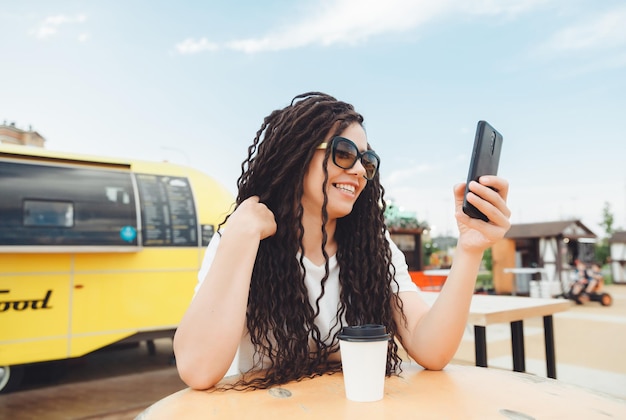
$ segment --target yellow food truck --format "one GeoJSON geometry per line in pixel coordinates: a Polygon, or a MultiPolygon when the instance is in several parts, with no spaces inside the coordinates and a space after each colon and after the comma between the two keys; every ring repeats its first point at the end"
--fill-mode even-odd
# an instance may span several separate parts
{"type": "Polygon", "coordinates": [[[233,196],[210,177],[194,169],[165,162],[149,162],[76,155],[23,146],[0,145],[0,392],[18,388],[26,364],[78,357],[114,343],[144,340],[172,336],[193,294],[197,273],[207,244],[234,202],[233,196]]]}

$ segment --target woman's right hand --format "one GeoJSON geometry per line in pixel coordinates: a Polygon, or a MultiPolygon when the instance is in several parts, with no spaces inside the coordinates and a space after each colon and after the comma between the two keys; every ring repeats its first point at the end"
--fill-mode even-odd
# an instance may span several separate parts
{"type": "Polygon", "coordinates": [[[259,202],[259,196],[252,196],[241,202],[228,220],[228,227],[227,231],[233,229],[240,229],[245,232],[250,233],[258,233],[260,241],[275,234],[277,227],[273,212],[264,204],[259,202]]]}

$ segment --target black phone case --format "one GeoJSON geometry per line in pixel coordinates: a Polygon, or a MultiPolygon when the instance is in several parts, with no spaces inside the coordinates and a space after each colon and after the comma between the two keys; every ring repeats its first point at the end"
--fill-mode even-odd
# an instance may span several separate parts
{"type": "Polygon", "coordinates": [[[481,212],[474,206],[466,201],[466,197],[469,190],[469,184],[471,180],[477,181],[482,175],[497,175],[503,138],[501,134],[488,123],[482,120],[478,122],[476,132],[468,175],[463,204],[463,211],[471,217],[483,220],[489,222],[488,217],[481,212]]]}

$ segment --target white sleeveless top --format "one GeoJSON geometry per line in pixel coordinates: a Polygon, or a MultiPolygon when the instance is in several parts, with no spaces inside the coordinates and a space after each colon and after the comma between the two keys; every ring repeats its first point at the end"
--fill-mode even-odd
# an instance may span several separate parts
{"type": "MultiPolygon", "coordinates": [[[[340,323],[336,323],[336,314],[340,299],[339,272],[339,267],[336,257],[332,256],[329,260],[329,276],[325,285],[325,293],[320,302],[320,312],[314,322],[319,329],[322,339],[326,338],[328,343],[340,327],[340,323]],[[335,329],[331,330],[334,325],[335,329]]],[[[404,254],[399,249],[387,235],[392,254],[392,259],[396,272],[395,276],[398,286],[392,282],[392,292],[417,292],[418,288],[410,277],[404,254]]],[[[253,365],[254,349],[248,333],[242,337],[238,351],[228,371],[226,376],[237,374],[248,371],[253,365]]],[[[315,302],[321,293],[321,280],[325,273],[324,265],[317,266],[304,256],[303,262],[306,270],[305,283],[308,290],[310,304],[315,308],[315,302]]],[[[201,268],[198,274],[198,282],[194,291],[198,290],[209,270],[215,255],[221,235],[215,234],[209,244],[206,251],[201,268]]]]}

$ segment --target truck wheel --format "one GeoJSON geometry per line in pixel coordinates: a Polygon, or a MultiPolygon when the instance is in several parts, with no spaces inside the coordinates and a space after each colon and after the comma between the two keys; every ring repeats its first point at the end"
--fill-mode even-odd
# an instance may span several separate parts
{"type": "Polygon", "coordinates": [[[15,365],[13,366],[0,366],[0,393],[6,393],[18,389],[22,381],[24,374],[24,365],[15,365]]]}

